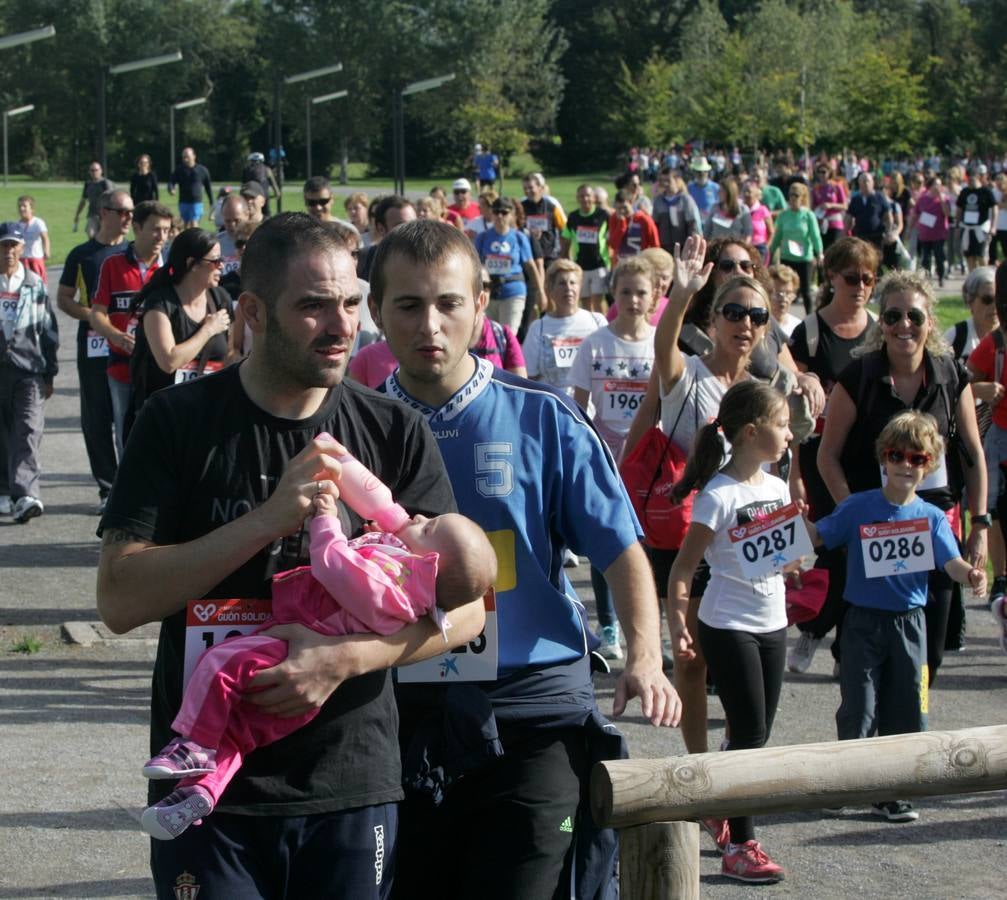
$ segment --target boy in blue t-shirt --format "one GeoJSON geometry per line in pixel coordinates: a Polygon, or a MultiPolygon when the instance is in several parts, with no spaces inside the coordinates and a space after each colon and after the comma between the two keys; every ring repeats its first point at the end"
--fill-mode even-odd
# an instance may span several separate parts
{"type": "MultiPolygon", "coordinates": [[[[925,731],[927,726],[926,630],[924,612],[929,571],[940,566],[958,583],[969,584],[977,594],[985,593],[985,573],[961,558],[959,547],[943,512],[914,493],[925,477],[943,464],[944,444],[934,419],[928,415],[909,410],[890,419],[876,442],[876,453],[884,468],[883,488],[851,494],[829,515],[808,526],[813,541],[829,548],[847,547],[847,574],[844,598],[850,605],[842,624],[840,673],[841,703],[836,717],[839,740],[925,731]]],[[[919,816],[907,801],[894,800],[872,805],[872,812],[894,822],[913,821],[919,816]]]]}

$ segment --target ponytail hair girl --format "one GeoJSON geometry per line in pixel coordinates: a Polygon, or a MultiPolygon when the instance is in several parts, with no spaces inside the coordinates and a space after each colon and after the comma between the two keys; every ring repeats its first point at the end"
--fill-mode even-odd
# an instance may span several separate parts
{"type": "Polygon", "coordinates": [[[672,490],[672,501],[679,504],[694,490],[701,490],[719,470],[725,461],[725,445],[718,432],[722,429],[725,439],[731,444],[735,443],[747,425],[758,425],[769,421],[786,403],[786,397],[764,383],[753,380],[745,380],[732,386],[723,397],[717,418],[698,431],[683,474],[672,490]]]}

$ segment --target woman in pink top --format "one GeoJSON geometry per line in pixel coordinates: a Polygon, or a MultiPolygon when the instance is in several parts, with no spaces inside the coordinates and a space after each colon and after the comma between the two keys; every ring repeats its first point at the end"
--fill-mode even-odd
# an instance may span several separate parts
{"type": "Polygon", "coordinates": [[[772,213],[761,201],[762,192],[758,183],[754,180],[750,180],[745,183],[742,193],[744,203],[748,206],[752,225],[751,242],[766,265],[768,261],[767,247],[772,239],[774,227],[772,213]]]}
{"type": "Polygon", "coordinates": [[[950,205],[939,176],[933,176],[926,181],[924,192],[920,195],[914,208],[913,215],[917,229],[922,268],[929,272],[932,257],[936,259],[936,266],[939,286],[943,286],[945,271],[945,261],[944,248],[949,232],[950,205]]]}
{"type": "Polygon", "coordinates": [[[845,234],[844,215],[849,201],[848,192],[842,180],[837,178],[830,164],[824,161],[818,163],[815,170],[815,179],[812,191],[812,208],[820,222],[824,216],[828,228],[822,235],[824,251],[828,249],[836,240],[845,234]]]}
{"type": "Polygon", "coordinates": [[[496,554],[480,526],[459,514],[412,517],[393,500],[387,487],[351,455],[338,458],[343,471],[338,482],[318,482],[310,528],[310,565],[273,576],[271,617],[252,634],[229,638],[202,653],[186,685],[180,710],[171,726],[179,735],[145,765],[142,773],[152,779],[182,779],[176,790],[141,814],[141,827],[155,839],[170,840],[211,812],[247,754],[291,733],[314,719],[318,709],[298,717],[278,717],[242,701],[254,674],[282,663],[287,657],[287,642],[261,633],[277,624],[298,622],[325,636],[369,632],[391,634],[426,614],[434,618],[446,640],[449,626],[442,613],[483,596],[497,575],[496,554]],[[335,501],[340,497],[364,518],[377,520],[371,531],[349,541],[343,532],[335,501]]]}

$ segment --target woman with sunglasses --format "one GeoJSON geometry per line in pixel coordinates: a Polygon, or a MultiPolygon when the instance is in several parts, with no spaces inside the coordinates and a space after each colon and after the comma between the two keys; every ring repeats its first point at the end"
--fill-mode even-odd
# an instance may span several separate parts
{"type": "Polygon", "coordinates": [[[809,195],[807,186],[796,181],[788,188],[788,208],[781,213],[776,222],[774,234],[769,247],[769,252],[771,259],[779,251],[779,260],[797,271],[800,279],[800,291],[807,313],[812,312],[811,283],[812,264],[816,261],[821,264],[823,260],[823,247],[821,233],[817,218],[807,207],[809,195]]]}
{"type": "MultiPolygon", "coordinates": [[[[944,511],[957,532],[960,518],[956,512],[964,480],[973,524],[966,555],[975,567],[984,568],[987,551],[987,476],[976,418],[974,397],[967,372],[951,357],[951,350],[935,329],[933,308],[936,301],[929,281],[922,273],[892,272],[879,284],[880,329],[871,331],[850,365],[841,374],[832,392],[817,459],[818,470],[837,505],[851,493],[881,487],[881,474],[869,451],[891,417],[909,408],[932,415],[947,440],[947,450],[942,462],[921,485],[920,496],[944,511]]],[[[942,661],[952,594],[952,580],[942,571],[930,575],[930,596],[926,608],[928,673],[931,684],[942,661]]]]}
{"type": "Polygon", "coordinates": [[[172,243],[167,263],[154,274],[135,299],[140,318],[131,365],[134,410],[138,412],[149,395],[162,388],[187,381],[220,369],[238,355],[228,334],[233,320],[230,297],[219,285],[222,263],[220,246],[215,236],[199,228],[191,228],[181,232],[172,243]]]}

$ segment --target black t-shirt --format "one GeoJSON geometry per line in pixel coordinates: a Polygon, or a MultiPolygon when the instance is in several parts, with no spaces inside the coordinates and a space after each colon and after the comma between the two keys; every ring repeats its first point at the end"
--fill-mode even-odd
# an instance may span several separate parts
{"type": "Polygon", "coordinates": [[[995,196],[989,188],[984,186],[976,187],[967,186],[962,188],[956,200],[956,204],[961,213],[958,219],[967,227],[973,227],[982,224],[988,220],[990,211],[996,204],[995,196]]]}
{"type": "Polygon", "coordinates": [[[201,164],[197,163],[191,167],[181,164],[174,170],[170,179],[170,183],[178,186],[180,202],[189,203],[202,203],[204,190],[211,204],[213,200],[212,187],[208,170],[201,164]]]}
{"type": "Polygon", "coordinates": [[[583,227],[594,230],[596,243],[577,242],[577,253],[576,260],[583,270],[592,271],[606,266],[600,252],[600,242],[606,240],[608,219],[607,213],[602,208],[596,208],[587,216],[578,209],[571,212],[567,220],[567,229],[576,236],[578,228],[583,227]]]}
{"type": "MultiPolygon", "coordinates": [[[[136,343],[130,362],[135,408],[139,409],[152,393],[176,383],[177,372],[169,374],[162,370],[152,354],[142,320],[149,311],[159,311],[168,317],[175,343],[180,344],[190,339],[200,328],[202,323],[193,320],[186,314],[173,285],[169,285],[164,289],[150,294],[144,301],[139,314],[141,322],[136,331],[136,343]]],[[[228,352],[227,332],[223,332],[213,336],[192,362],[197,364],[205,358],[206,363],[223,362],[228,352]]],[[[223,309],[231,309],[230,295],[222,288],[211,288],[208,297],[207,314],[223,309]]]]}
{"type": "MultiPolygon", "coordinates": [[[[240,365],[160,392],[150,398],[137,418],[99,529],[122,529],[159,545],[178,544],[197,539],[266,501],[289,460],[322,430],[334,435],[387,484],[396,498],[408,511],[433,516],[456,509],[451,488],[434,438],[420,415],[399,402],[347,381],[334,388],[320,412],[297,422],[273,417],[253,404],[240,383],[240,365]]],[[[251,752],[222,797],[220,808],[245,814],[299,816],[395,801],[402,797],[397,734],[398,719],[388,671],[379,671],[342,683],[312,722],[284,739],[251,752]]],[[[183,610],[163,620],[154,670],[151,709],[151,752],[157,752],[172,736],[170,725],[181,704],[185,615],[183,610]]],[[[270,598],[272,575],[308,563],[308,535],[304,532],[268,545],[206,594],[204,599],[270,598]]],[[[340,503],[340,518],[348,536],[361,532],[362,519],[340,503]]],[[[172,790],[173,782],[151,781],[150,798],[153,803],[172,790]]]]}
{"type": "Polygon", "coordinates": [[[888,210],[890,202],[886,197],[879,192],[875,191],[870,195],[855,194],[851,199],[848,205],[847,212],[854,219],[853,230],[854,235],[863,239],[879,242],[884,231],[884,215],[888,210]]]}
{"type": "Polygon", "coordinates": [[[795,361],[807,367],[808,371],[818,375],[826,395],[831,391],[840,374],[853,360],[852,353],[855,348],[863,344],[872,324],[870,320],[862,332],[853,338],[844,338],[836,335],[820,314],[816,313],[818,328],[818,343],[815,355],[810,357],[807,339],[807,327],[804,320],[794,328],[789,341],[791,353],[795,361]]]}
{"type": "MultiPolygon", "coordinates": [[[[91,304],[91,299],[97,291],[101,265],[108,256],[126,251],[129,242],[123,241],[114,245],[107,245],[93,238],[73,248],[67,256],[59,282],[61,286],[75,289],[79,296],[78,302],[82,307],[89,308],[91,304]]],[[[87,336],[90,329],[89,323],[86,319],[79,321],[77,339],[79,360],[87,357],[87,336]]]]}
{"type": "Polygon", "coordinates": [[[131,176],[130,187],[130,195],[135,205],[141,202],[159,199],[159,193],[157,175],[152,171],[145,174],[135,173],[131,176]]]}
{"type": "MultiPolygon", "coordinates": [[[[925,376],[916,397],[908,406],[895,391],[892,381],[886,351],[882,349],[857,358],[840,373],[838,380],[856,406],[856,419],[851,428],[841,454],[841,465],[852,493],[881,487],[880,465],[875,454],[875,442],[890,419],[898,413],[910,409],[930,414],[936,419],[939,434],[947,438],[956,428],[956,409],[960,395],[969,381],[967,373],[958,362],[949,357],[934,358],[927,352],[924,356],[925,376]]],[[[919,492],[921,497],[943,509],[948,509],[959,500],[955,490],[947,487],[919,492]]],[[[950,471],[954,465],[953,454],[957,451],[949,447],[946,453],[950,471]]]]}

